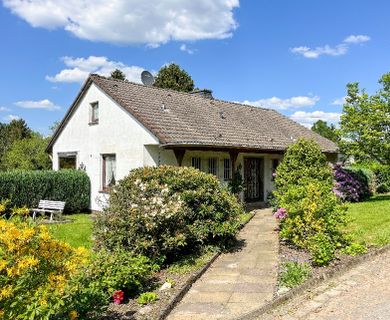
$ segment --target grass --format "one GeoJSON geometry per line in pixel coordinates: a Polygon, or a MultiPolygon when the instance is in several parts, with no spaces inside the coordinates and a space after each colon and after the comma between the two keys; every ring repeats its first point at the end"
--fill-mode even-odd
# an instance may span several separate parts
{"type": "Polygon", "coordinates": [[[198,254],[189,254],[184,256],[179,260],[171,264],[167,269],[168,273],[171,273],[183,275],[197,270],[204,266],[211,258],[211,257],[216,253],[211,250],[209,250],[204,253],[200,255],[198,254]]]}
{"type": "Polygon", "coordinates": [[[348,216],[350,220],[348,224],[347,229],[351,234],[355,242],[359,243],[363,243],[368,246],[373,246],[380,247],[390,243],[390,194],[385,195],[380,195],[372,197],[370,200],[364,202],[349,204],[348,216]]]}
{"type": "Polygon", "coordinates": [[[82,246],[90,250],[92,246],[92,220],[89,214],[74,214],[65,217],[73,222],[59,224],[55,224],[47,225],[50,232],[56,239],[64,241],[68,243],[72,246],[76,248],[82,246]]]}

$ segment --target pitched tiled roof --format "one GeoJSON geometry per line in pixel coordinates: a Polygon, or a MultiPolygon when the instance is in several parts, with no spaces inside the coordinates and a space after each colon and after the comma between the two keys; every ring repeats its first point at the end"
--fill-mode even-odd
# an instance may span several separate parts
{"type": "MultiPolygon", "coordinates": [[[[227,148],[239,148],[274,151],[283,151],[298,138],[303,137],[317,141],[324,152],[337,153],[337,146],[331,141],[311,131],[272,109],[267,109],[214,99],[205,98],[197,95],[141,85],[125,81],[110,79],[96,75],[91,75],[79,95],[93,82],[136,118],[158,138],[163,146],[201,146],[227,148]]],[[[57,135],[54,135],[51,145],[53,144],[57,135]]],[[[64,120],[59,129],[65,124],[64,120]]]]}

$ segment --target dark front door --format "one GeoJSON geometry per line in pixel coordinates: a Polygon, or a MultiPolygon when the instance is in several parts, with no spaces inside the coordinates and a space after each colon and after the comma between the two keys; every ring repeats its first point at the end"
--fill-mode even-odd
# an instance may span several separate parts
{"type": "Polygon", "coordinates": [[[245,194],[245,201],[248,202],[263,201],[263,159],[257,158],[244,158],[244,172],[245,194]]]}

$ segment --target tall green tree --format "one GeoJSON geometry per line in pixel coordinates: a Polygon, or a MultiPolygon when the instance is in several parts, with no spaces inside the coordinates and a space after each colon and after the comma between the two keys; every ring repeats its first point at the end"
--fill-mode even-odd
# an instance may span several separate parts
{"type": "Polygon", "coordinates": [[[314,123],[311,129],[313,131],[330,140],[337,143],[339,139],[339,138],[335,125],[333,124],[328,125],[327,121],[319,120],[318,121],[314,123]]]}
{"type": "Polygon", "coordinates": [[[8,124],[0,123],[0,165],[4,155],[13,143],[15,141],[28,138],[31,138],[33,133],[31,129],[27,125],[23,118],[18,120],[13,120],[8,124]]]}
{"type": "Polygon", "coordinates": [[[375,94],[369,95],[365,90],[361,90],[358,83],[351,83],[347,85],[347,97],[343,109],[343,113],[341,117],[341,124],[340,131],[342,139],[341,144],[343,152],[347,155],[353,156],[357,161],[368,160],[373,160],[382,164],[390,165],[390,73],[385,73],[379,81],[381,87],[375,94]]]}
{"type": "Polygon", "coordinates": [[[110,78],[115,79],[122,80],[126,80],[126,75],[119,69],[115,69],[115,70],[111,72],[110,78]]]}
{"type": "Polygon", "coordinates": [[[51,168],[51,161],[49,155],[45,151],[48,143],[48,139],[43,137],[38,134],[33,134],[32,137],[19,140],[15,140],[10,147],[3,156],[3,160],[1,164],[2,169],[5,170],[21,169],[26,170],[43,170],[51,168]]]}
{"type": "Polygon", "coordinates": [[[155,79],[154,86],[161,88],[172,89],[178,91],[186,92],[190,92],[194,90],[194,82],[190,75],[183,69],[178,65],[173,63],[168,65],[161,68],[158,73],[155,79]]]}

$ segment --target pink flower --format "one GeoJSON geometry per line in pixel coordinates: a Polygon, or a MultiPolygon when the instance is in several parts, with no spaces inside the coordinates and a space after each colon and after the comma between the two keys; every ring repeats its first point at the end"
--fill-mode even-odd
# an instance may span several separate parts
{"type": "Polygon", "coordinates": [[[113,297],[114,303],[119,305],[124,299],[124,292],[122,290],[118,290],[116,291],[115,291],[112,297],[113,297]]]}
{"type": "Polygon", "coordinates": [[[277,210],[274,215],[275,218],[281,220],[287,217],[287,210],[284,208],[281,208],[277,209],[277,210]]]}

